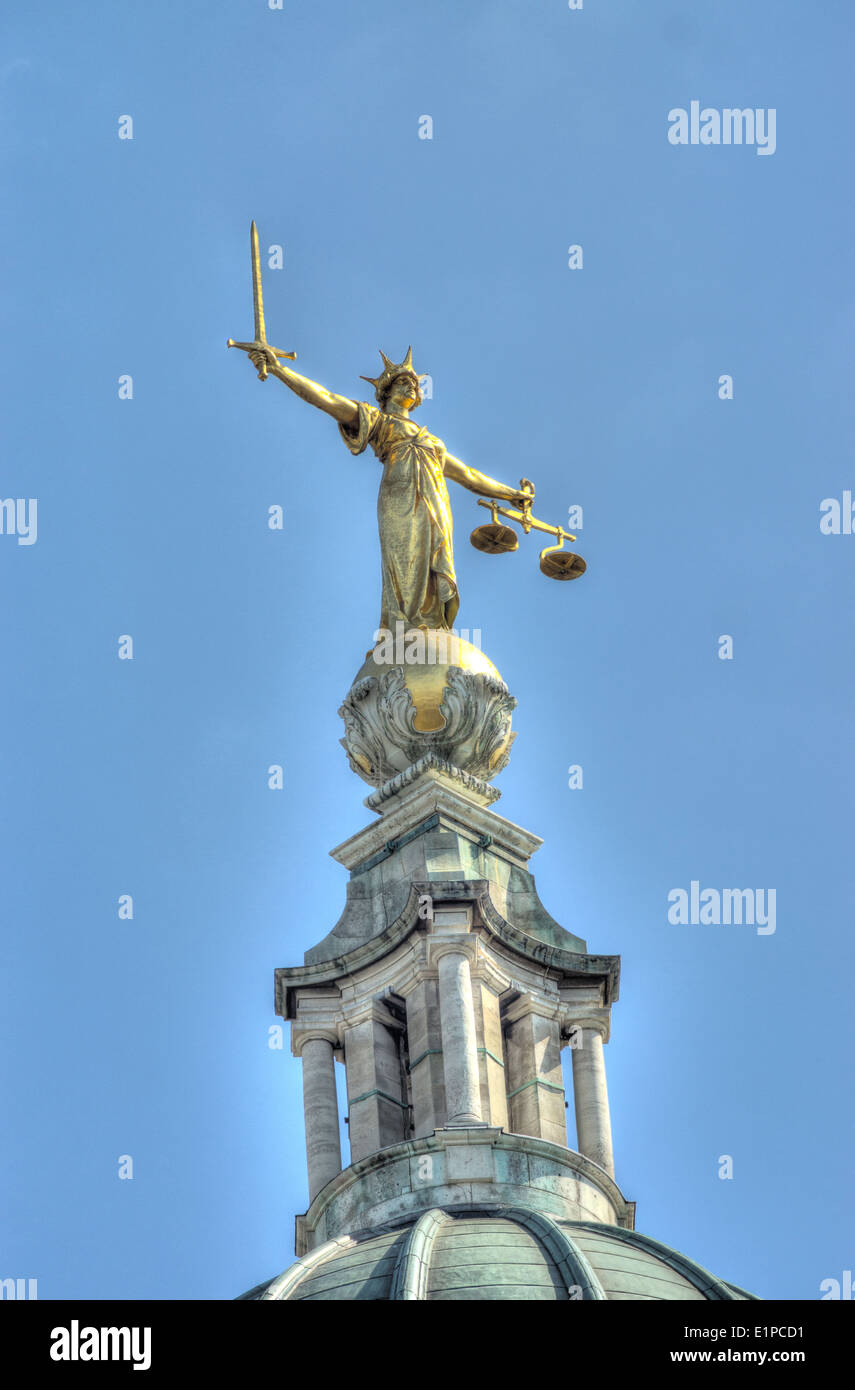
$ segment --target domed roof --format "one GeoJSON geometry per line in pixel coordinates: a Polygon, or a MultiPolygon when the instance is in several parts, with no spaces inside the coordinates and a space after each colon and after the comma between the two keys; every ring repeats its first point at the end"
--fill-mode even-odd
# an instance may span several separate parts
{"type": "Polygon", "coordinates": [[[330,1240],[294,1264],[282,1275],[241,1295],[244,1300],[366,1300],[370,1301],[545,1300],[746,1300],[754,1296],[713,1276],[699,1265],[655,1240],[617,1226],[565,1220],[521,1208],[456,1212],[435,1207],[413,1222],[361,1237],[357,1235],[330,1240]]]}

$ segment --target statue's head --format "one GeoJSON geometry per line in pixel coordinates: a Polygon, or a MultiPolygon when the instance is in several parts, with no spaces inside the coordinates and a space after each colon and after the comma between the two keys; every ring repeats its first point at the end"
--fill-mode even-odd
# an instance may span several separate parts
{"type": "Polygon", "coordinates": [[[410,346],[402,363],[396,365],[380,349],[380,353],[384,363],[384,371],[378,378],[360,377],[375,386],[375,396],[382,409],[386,408],[388,402],[395,401],[401,406],[412,408],[419,406],[422,402],[419,378],[412,364],[412,350],[410,346]]]}

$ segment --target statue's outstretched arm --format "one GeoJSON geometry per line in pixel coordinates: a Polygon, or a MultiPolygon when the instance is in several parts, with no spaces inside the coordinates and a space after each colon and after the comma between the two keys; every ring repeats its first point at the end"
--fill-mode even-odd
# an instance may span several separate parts
{"type": "Polygon", "coordinates": [[[263,362],[267,365],[268,375],[277,377],[302,399],[332,416],[339,422],[348,425],[356,424],[358,420],[358,411],[356,403],[351,399],[329,392],[323,387],[280,363],[271,348],[252,351],[248,354],[255,367],[259,368],[263,362]]]}
{"type": "Polygon", "coordinates": [[[526,502],[530,502],[534,495],[533,486],[530,492],[509,487],[466,465],[452,455],[445,453],[444,475],[458,483],[470,491],[487,498],[510,502],[520,508],[526,502]]]}

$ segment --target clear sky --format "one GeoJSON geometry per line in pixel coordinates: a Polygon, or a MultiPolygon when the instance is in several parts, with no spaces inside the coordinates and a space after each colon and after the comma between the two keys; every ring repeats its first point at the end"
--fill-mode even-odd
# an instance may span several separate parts
{"type": "Polygon", "coordinates": [[[469,493],[453,489],[461,613],[518,697],[517,740],[496,810],[545,838],[533,866],[545,906],[595,951],[622,955],[624,980],[606,1053],[619,1184],[638,1204],[638,1227],[764,1297],[818,1299],[821,1282],[853,1267],[851,1068],[854,536],[820,532],[820,502],[853,489],[851,80],[855,23],[849,0],[721,0],[713,7],[668,0],[431,0],[430,4],[217,0],[47,2],[4,7],[0,67],[3,431],[0,497],[38,499],[36,542],[0,534],[3,1108],[1,1277],[37,1277],[40,1298],[231,1298],[291,1263],[294,1214],[307,1206],[299,1062],[269,1047],[273,967],[296,964],[339,918],[347,876],[327,852],[373,818],[341,749],[338,711],[380,615],[375,458],[349,456],[333,423],[254,371],[224,340],[251,337],[248,223],[284,252],[283,270],[264,269],[268,335],[313,379],[363,400],[381,359],[407,350],[435,385],[421,417],[459,458],[508,483],[534,478],[538,514],[559,522],[580,503],[587,576],[564,586],[540,575],[535,537],[504,558],[476,553],[467,536],[486,516],[469,493]],[[668,893],[699,886],[776,890],[776,930],[668,923],[668,893]],[[776,148],[669,143],[669,110],[700,107],[776,110],[776,148]],[[121,894],[133,895],[134,920],[118,919],[121,894]],[[282,532],[266,525],[273,504],[286,510],[282,532]],[[266,784],[273,763],[284,765],[283,791],[266,784]],[[133,1157],[133,1181],[118,1179],[120,1154],[133,1157]],[[568,789],[569,765],[583,766],[583,789],[568,789]],[[568,246],[583,247],[583,268],[568,269],[568,246]],[[133,140],[119,140],[119,117],[133,117],[133,140]]]}

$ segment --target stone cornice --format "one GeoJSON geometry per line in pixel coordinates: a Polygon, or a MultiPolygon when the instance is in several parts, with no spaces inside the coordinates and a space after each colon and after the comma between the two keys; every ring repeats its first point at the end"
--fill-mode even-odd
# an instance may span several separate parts
{"type": "Polygon", "coordinates": [[[392,802],[379,820],[368,825],[330,852],[331,856],[351,872],[384,849],[391,842],[402,838],[433,814],[438,814],[444,823],[474,843],[482,841],[496,854],[523,868],[543,842],[539,837],[474,802],[450,785],[432,778],[420,779],[392,802]]]}
{"type": "Polygon", "coordinates": [[[603,975],[606,979],[606,995],[609,1004],[618,998],[620,956],[583,954],[550,945],[527,935],[509,923],[496,909],[489,892],[489,884],[484,883],[478,899],[479,906],[484,925],[504,944],[528,959],[568,976],[603,975]]]}
{"type": "MultiPolygon", "coordinates": [[[[606,1003],[617,998],[620,957],[583,954],[552,946],[525,934],[506,920],[492,902],[489,883],[484,879],[411,883],[408,900],[400,916],[383,932],[352,950],[330,960],[307,965],[279,968],[275,972],[275,1012],[283,1018],[294,1019],[294,990],[323,988],[352,975],[388,955],[416,930],[426,931],[426,923],[418,915],[419,897],[429,893],[436,902],[475,902],[484,928],[507,948],[527,960],[567,978],[604,978],[606,1003]]],[[[585,1007],[586,1016],[592,1011],[585,1007]]]]}

